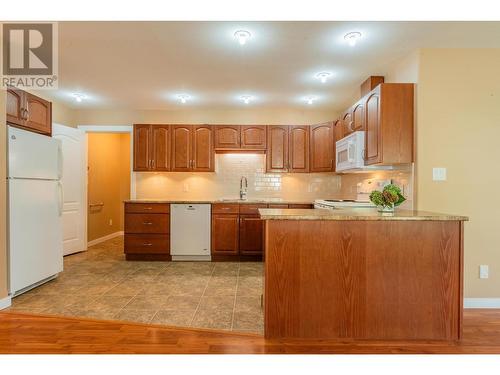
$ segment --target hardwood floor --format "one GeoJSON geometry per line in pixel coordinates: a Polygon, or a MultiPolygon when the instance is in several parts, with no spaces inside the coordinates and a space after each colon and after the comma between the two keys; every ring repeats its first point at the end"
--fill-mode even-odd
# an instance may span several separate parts
{"type": "Polygon", "coordinates": [[[348,353],[352,354],[415,353],[459,354],[464,353],[500,353],[500,309],[470,310],[464,311],[464,333],[462,342],[449,343],[425,341],[415,342],[318,341],[296,340],[265,340],[262,336],[254,334],[245,334],[197,329],[186,329],[144,324],[133,324],[121,322],[27,314],[15,312],[0,312],[0,353],[160,353],[171,354],[190,353],[194,354],[209,353],[312,353],[348,353]]]}

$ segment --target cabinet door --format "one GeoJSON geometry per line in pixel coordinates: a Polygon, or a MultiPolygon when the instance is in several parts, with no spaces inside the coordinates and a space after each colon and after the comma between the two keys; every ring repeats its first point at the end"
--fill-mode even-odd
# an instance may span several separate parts
{"type": "Polygon", "coordinates": [[[134,124],[134,131],[133,137],[134,155],[133,154],[134,161],[134,165],[133,167],[134,171],[146,171],[150,170],[151,166],[151,125],[139,124],[134,124]]]}
{"type": "Polygon", "coordinates": [[[212,217],[212,254],[227,255],[238,255],[239,241],[239,216],[236,214],[213,214],[212,217]]]}
{"type": "Polygon", "coordinates": [[[268,149],[266,155],[266,166],[268,172],[287,172],[289,168],[289,131],[288,126],[273,126],[275,125],[267,127],[268,135],[268,149]]]}
{"type": "Polygon", "coordinates": [[[342,122],[344,126],[343,132],[344,136],[346,136],[353,132],[353,125],[351,108],[350,107],[342,116],[342,122]]]}
{"type": "Polygon", "coordinates": [[[309,136],[310,126],[290,126],[289,133],[289,172],[301,172],[305,173],[309,172],[309,136]]]}
{"type": "Polygon", "coordinates": [[[152,154],[151,169],[157,171],[170,171],[170,149],[171,145],[170,138],[170,129],[169,125],[151,125],[152,154]]]}
{"type": "Polygon", "coordinates": [[[193,126],[193,148],[192,157],[193,161],[192,170],[202,172],[214,172],[214,152],[213,127],[207,125],[193,126]]]}
{"type": "Polygon", "coordinates": [[[29,93],[24,93],[26,99],[25,103],[26,107],[26,111],[25,120],[26,118],[25,126],[37,132],[48,135],[52,135],[52,123],[51,106],[51,102],[47,101],[29,93]]]}
{"type": "Polygon", "coordinates": [[[324,124],[313,125],[310,129],[310,172],[327,172],[334,171],[335,160],[334,162],[333,123],[322,123],[324,124]]]}
{"type": "Polygon", "coordinates": [[[240,133],[241,127],[237,125],[217,125],[215,128],[215,149],[236,149],[240,148],[240,133]]]}
{"type": "Polygon", "coordinates": [[[267,145],[267,138],[266,125],[242,125],[241,128],[241,149],[265,150],[267,145]]]}
{"type": "Polygon", "coordinates": [[[380,96],[379,85],[367,98],[365,106],[366,129],[365,138],[365,163],[367,165],[381,162],[381,144],[380,121],[380,96]]]}
{"type": "Polygon", "coordinates": [[[244,255],[245,254],[261,254],[263,250],[263,243],[264,221],[258,216],[254,216],[240,215],[239,223],[240,225],[240,235],[239,246],[240,254],[244,255]]]}
{"type": "Polygon", "coordinates": [[[354,131],[359,131],[364,130],[365,126],[364,105],[364,99],[362,99],[354,105],[352,113],[352,124],[353,122],[352,129],[354,131]]]}
{"type": "Polygon", "coordinates": [[[341,140],[344,136],[344,134],[343,129],[344,125],[342,120],[337,120],[335,123],[334,128],[335,126],[334,135],[334,140],[335,142],[341,140]]]}
{"type": "Polygon", "coordinates": [[[23,126],[25,122],[24,115],[25,117],[24,98],[24,92],[17,89],[7,89],[6,104],[6,121],[11,124],[23,126]]]}
{"type": "Polygon", "coordinates": [[[192,140],[191,136],[192,128],[190,125],[171,125],[172,135],[172,160],[171,171],[190,171],[192,167],[192,160],[191,156],[192,150],[192,140]]]}

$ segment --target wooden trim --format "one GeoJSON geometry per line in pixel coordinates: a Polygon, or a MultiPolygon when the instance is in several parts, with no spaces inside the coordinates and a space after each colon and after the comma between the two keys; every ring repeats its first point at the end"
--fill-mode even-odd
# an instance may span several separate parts
{"type": "Polygon", "coordinates": [[[265,154],[266,150],[243,149],[215,149],[215,153],[218,154],[265,154]]]}
{"type": "Polygon", "coordinates": [[[11,306],[11,296],[7,296],[1,299],[0,300],[0,310],[6,309],[7,308],[11,306]]]}
{"type": "Polygon", "coordinates": [[[118,231],[108,235],[92,240],[88,242],[87,243],[87,247],[93,246],[95,245],[114,238],[125,235],[124,234],[124,231],[118,231]]]}
{"type": "Polygon", "coordinates": [[[169,254],[144,254],[130,253],[126,253],[125,257],[127,261],[171,261],[171,255],[169,254]]]}

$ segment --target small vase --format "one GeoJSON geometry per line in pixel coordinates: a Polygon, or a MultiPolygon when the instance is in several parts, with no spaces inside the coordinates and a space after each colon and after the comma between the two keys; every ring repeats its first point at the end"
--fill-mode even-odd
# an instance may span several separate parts
{"type": "Polygon", "coordinates": [[[395,209],[394,205],[389,205],[391,206],[377,206],[377,208],[378,212],[385,213],[394,213],[395,209]]]}

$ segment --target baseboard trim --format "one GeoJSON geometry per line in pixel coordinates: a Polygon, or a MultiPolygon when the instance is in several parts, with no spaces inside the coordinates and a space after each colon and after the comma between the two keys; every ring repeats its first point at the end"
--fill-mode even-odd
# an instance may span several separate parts
{"type": "Polygon", "coordinates": [[[88,242],[87,245],[87,247],[89,247],[103,242],[111,239],[117,237],[124,235],[124,231],[119,231],[110,234],[93,240],[88,242]]]}
{"type": "Polygon", "coordinates": [[[11,306],[11,296],[8,296],[1,299],[0,300],[0,310],[7,308],[11,306]]]}
{"type": "Polygon", "coordinates": [[[464,308],[500,308],[500,298],[464,298],[464,308]]]}

